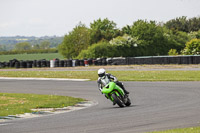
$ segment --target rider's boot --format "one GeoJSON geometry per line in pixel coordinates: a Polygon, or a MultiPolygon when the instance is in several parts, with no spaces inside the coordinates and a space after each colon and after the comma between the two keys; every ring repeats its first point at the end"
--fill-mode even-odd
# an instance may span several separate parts
{"type": "Polygon", "coordinates": [[[129,93],[125,88],[123,84],[124,83],[122,83],[118,81],[118,82],[115,83],[120,86],[123,90],[125,94],[129,94],[129,93]]]}
{"type": "Polygon", "coordinates": [[[122,88],[125,94],[129,94],[129,93],[124,87],[123,85],[122,88]]]}

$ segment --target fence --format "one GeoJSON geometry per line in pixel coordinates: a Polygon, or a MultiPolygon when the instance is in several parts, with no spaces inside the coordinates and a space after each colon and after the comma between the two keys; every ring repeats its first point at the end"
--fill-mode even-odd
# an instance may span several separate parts
{"type": "Polygon", "coordinates": [[[194,55],[190,55],[192,56],[156,56],[136,57],[125,57],[105,58],[90,59],[78,60],[62,60],[56,59],[52,62],[55,64],[51,65],[51,62],[53,61],[45,60],[46,59],[40,60],[34,60],[22,61],[24,60],[19,61],[15,59],[11,60],[8,62],[0,62],[0,68],[6,68],[4,67],[15,68],[28,68],[39,67],[37,68],[46,67],[51,67],[49,66],[58,67],[71,67],[80,66],[97,65],[101,66],[102,65],[132,65],[137,64],[135,65],[148,64],[200,64],[200,56],[194,55]]]}

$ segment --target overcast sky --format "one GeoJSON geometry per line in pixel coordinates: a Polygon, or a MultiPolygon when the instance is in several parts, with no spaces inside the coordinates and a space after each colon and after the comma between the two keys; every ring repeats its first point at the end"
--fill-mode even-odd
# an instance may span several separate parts
{"type": "Polygon", "coordinates": [[[115,22],[118,28],[122,28],[123,26],[130,25],[135,21],[139,19],[148,20],[154,20],[158,22],[165,22],[169,20],[177,17],[186,16],[189,18],[196,17],[200,17],[200,0],[0,0],[0,36],[13,36],[17,35],[26,36],[43,36],[47,35],[51,36],[54,35],[58,36],[62,36],[73,30],[73,29],[80,21],[88,27],[94,20],[107,18],[115,22]]]}

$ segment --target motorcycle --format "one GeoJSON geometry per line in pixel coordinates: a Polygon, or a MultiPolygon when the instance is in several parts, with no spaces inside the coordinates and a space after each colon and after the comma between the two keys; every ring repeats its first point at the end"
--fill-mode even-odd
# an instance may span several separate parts
{"type": "Polygon", "coordinates": [[[127,94],[126,96],[122,88],[115,84],[117,83],[113,82],[109,82],[101,91],[104,95],[105,93],[105,96],[106,98],[111,100],[113,103],[113,105],[117,104],[120,107],[130,106],[131,105],[131,101],[128,96],[127,94]]]}

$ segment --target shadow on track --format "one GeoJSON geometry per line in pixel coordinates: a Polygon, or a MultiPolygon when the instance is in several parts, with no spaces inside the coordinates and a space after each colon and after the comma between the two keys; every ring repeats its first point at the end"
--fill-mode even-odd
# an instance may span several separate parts
{"type": "Polygon", "coordinates": [[[122,108],[116,105],[116,106],[105,107],[101,109],[121,109],[132,108],[140,105],[133,105],[127,106],[122,108]]]}

